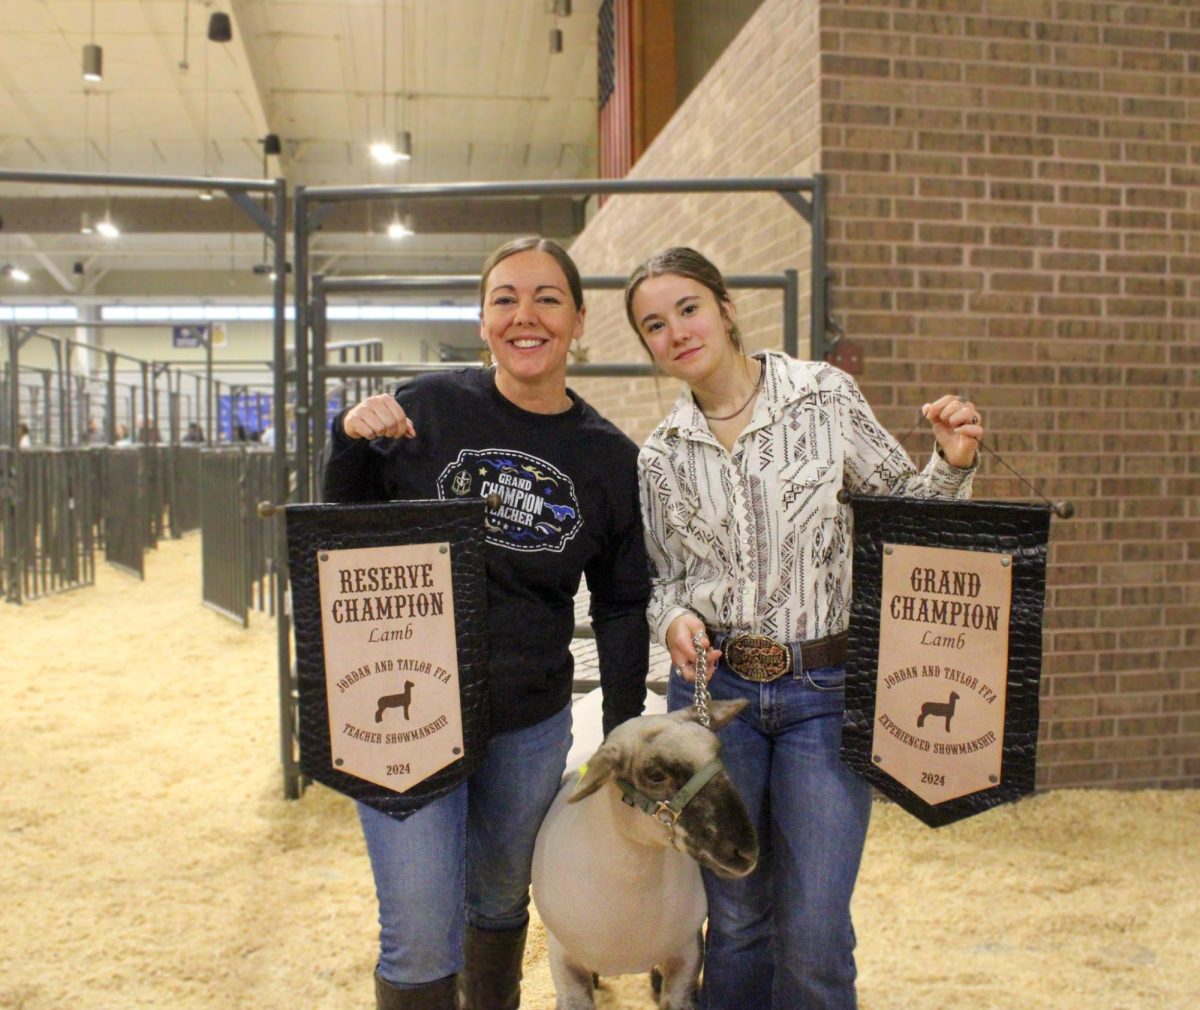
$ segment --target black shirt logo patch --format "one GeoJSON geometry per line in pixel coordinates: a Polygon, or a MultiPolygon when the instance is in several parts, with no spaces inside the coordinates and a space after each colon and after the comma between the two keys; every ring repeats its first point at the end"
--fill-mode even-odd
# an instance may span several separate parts
{"type": "Polygon", "coordinates": [[[483,450],[462,450],[456,460],[445,468],[438,479],[438,493],[440,499],[499,496],[499,507],[488,509],[487,541],[497,546],[523,551],[561,551],[583,524],[578,501],[571,479],[547,462],[514,450],[487,449],[483,450]]]}

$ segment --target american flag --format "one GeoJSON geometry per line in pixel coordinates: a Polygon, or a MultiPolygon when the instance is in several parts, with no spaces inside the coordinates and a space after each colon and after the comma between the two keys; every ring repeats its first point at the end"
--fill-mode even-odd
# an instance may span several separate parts
{"type": "Polygon", "coordinates": [[[632,166],[634,158],[632,91],[632,44],[631,17],[632,0],[604,0],[599,12],[599,174],[601,178],[623,178],[632,166]]]}

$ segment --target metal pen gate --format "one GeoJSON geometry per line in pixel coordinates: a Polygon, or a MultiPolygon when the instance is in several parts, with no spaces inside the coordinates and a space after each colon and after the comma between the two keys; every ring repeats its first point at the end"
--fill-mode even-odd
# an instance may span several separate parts
{"type": "Polygon", "coordinates": [[[172,446],[169,450],[167,501],[168,505],[169,525],[172,537],[179,538],[185,533],[201,527],[202,486],[201,481],[201,450],[199,446],[172,446]]]}
{"type": "Polygon", "coordinates": [[[240,564],[245,542],[245,526],[243,514],[241,450],[202,450],[201,457],[201,480],[206,490],[201,507],[202,551],[202,593],[204,604],[245,626],[248,622],[248,603],[249,589],[240,564]]]}
{"type": "Polygon", "coordinates": [[[272,616],[276,614],[275,603],[277,568],[274,552],[274,531],[271,524],[260,511],[260,504],[273,501],[273,451],[261,450],[245,450],[244,503],[247,533],[244,559],[246,574],[250,587],[249,604],[258,610],[272,616]]]}
{"type": "Polygon", "coordinates": [[[0,593],[7,602],[19,602],[20,565],[24,554],[16,549],[17,536],[16,478],[15,457],[18,449],[0,448],[0,593]]]}
{"type": "Polygon", "coordinates": [[[230,449],[202,450],[200,454],[200,478],[205,490],[201,503],[202,553],[202,597],[206,605],[244,626],[248,626],[250,606],[275,614],[276,567],[272,547],[273,529],[260,518],[259,503],[271,499],[273,453],[268,450],[230,449]]]}
{"type": "Polygon", "coordinates": [[[138,450],[143,454],[145,506],[145,546],[149,549],[156,549],[158,542],[165,534],[164,510],[166,503],[165,499],[167,491],[164,470],[167,462],[166,455],[168,447],[149,445],[138,450]]]}
{"type": "Polygon", "coordinates": [[[3,520],[0,524],[0,555],[7,559],[0,577],[4,599],[16,603],[95,582],[93,521],[95,487],[91,482],[86,450],[0,450],[3,520]],[[15,466],[18,451],[20,455],[20,467],[15,466]]]}
{"type": "MultiPolygon", "coordinates": [[[[811,226],[809,309],[811,354],[822,359],[832,346],[827,306],[828,274],[825,263],[825,180],[819,176],[810,178],[654,180],[559,180],[546,182],[476,183],[314,188],[297,187],[294,198],[295,312],[295,369],[284,368],[285,350],[281,340],[276,343],[276,428],[281,431],[282,400],[288,378],[295,377],[297,426],[296,493],[292,495],[281,455],[277,456],[274,503],[313,500],[318,452],[324,437],[325,380],[410,375],[436,367],[382,362],[329,365],[324,361],[325,312],[309,301],[309,240],[336,203],[382,200],[397,208],[406,202],[436,199],[686,193],[775,192],[811,226]],[[309,357],[310,327],[313,340],[312,362],[309,357]]],[[[276,623],[280,710],[281,750],[285,798],[299,798],[305,785],[297,758],[297,679],[292,663],[290,615],[281,606],[276,623]]],[[[767,285],[784,288],[784,351],[796,355],[799,281],[796,271],[787,271],[767,285]]],[[[649,375],[649,366],[641,363],[626,365],[570,365],[568,375],[649,375]]],[[[358,283],[399,288],[446,286],[446,278],[358,278],[358,283]]],[[[277,591],[281,605],[286,595],[286,534],[277,516],[274,531],[280,574],[277,591]]],[[[317,286],[319,299],[344,284],[347,291],[356,279],[323,279],[317,286]]],[[[599,286],[623,286],[625,278],[590,278],[599,286]]],[[[451,277],[451,286],[464,280],[451,277]]]]}
{"type": "Polygon", "coordinates": [[[105,560],[140,578],[144,578],[144,554],[146,547],[147,512],[146,489],[146,467],[142,450],[135,447],[105,449],[106,463],[103,483],[105,560]]]}
{"type": "MultiPolygon", "coordinates": [[[[0,590],[7,601],[20,602],[22,597],[86,584],[94,579],[90,550],[103,540],[107,561],[143,578],[145,549],[165,534],[164,512],[168,512],[173,536],[199,525],[199,461],[191,454],[176,456],[177,447],[155,446],[161,408],[156,382],[165,365],[135,359],[141,375],[140,388],[130,385],[126,417],[131,435],[138,420],[149,421],[140,448],[89,449],[44,465],[27,450],[17,450],[23,391],[29,402],[30,417],[41,421],[33,437],[69,445],[92,438],[87,423],[93,412],[93,387],[103,386],[104,442],[117,442],[118,406],[116,359],[129,356],[73,338],[59,338],[40,331],[61,325],[48,322],[37,326],[5,325],[2,332],[7,346],[0,392],[0,590]],[[56,369],[23,369],[41,379],[33,385],[21,381],[20,347],[34,336],[54,341],[56,369]],[[107,359],[107,380],[72,373],[73,350],[81,347],[107,359]]],[[[286,383],[286,286],[287,186],[285,180],[16,171],[0,168],[0,182],[75,187],[102,185],[107,189],[220,191],[272,244],[273,354],[277,382],[286,383]]],[[[195,412],[209,426],[203,437],[211,443],[215,412],[212,342],[205,339],[204,405],[195,412]]],[[[254,470],[256,487],[262,470],[284,498],[288,487],[286,450],[282,440],[270,462],[254,470]]],[[[179,438],[180,378],[176,376],[174,390],[168,378],[167,415],[172,443],[179,438]]],[[[76,331],[163,323],[109,322],[78,318],[62,325],[76,331]]],[[[261,548],[255,547],[253,581],[270,580],[275,569],[261,548]]],[[[283,394],[274,401],[274,428],[285,431],[283,394]]],[[[258,600],[272,610],[275,601],[266,599],[269,589],[259,586],[258,600]]]]}

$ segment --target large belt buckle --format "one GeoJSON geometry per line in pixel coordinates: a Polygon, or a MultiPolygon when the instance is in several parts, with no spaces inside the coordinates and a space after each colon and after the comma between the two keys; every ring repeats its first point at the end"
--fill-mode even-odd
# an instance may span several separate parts
{"type": "Polygon", "coordinates": [[[791,669],[791,650],[766,636],[753,634],[739,634],[726,639],[723,645],[723,659],[733,671],[744,679],[754,682],[770,682],[786,674],[791,669]]]}

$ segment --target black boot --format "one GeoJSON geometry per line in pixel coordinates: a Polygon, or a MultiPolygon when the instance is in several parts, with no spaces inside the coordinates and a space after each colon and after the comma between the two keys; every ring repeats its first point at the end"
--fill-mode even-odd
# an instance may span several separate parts
{"type": "Polygon", "coordinates": [[[456,1010],[455,992],[456,994],[455,976],[448,976],[440,980],[413,988],[399,988],[387,982],[376,973],[375,978],[376,1002],[377,1010],[456,1010]]]}
{"type": "Polygon", "coordinates": [[[458,977],[459,1010],[517,1010],[520,1005],[520,984],[527,929],[525,925],[516,929],[499,931],[491,931],[468,926],[464,940],[464,968],[458,977]]]}

